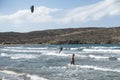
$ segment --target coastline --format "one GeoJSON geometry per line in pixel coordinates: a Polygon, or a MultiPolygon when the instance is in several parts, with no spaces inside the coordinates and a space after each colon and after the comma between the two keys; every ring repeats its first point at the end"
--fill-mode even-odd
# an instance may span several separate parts
{"type": "Polygon", "coordinates": [[[22,44],[120,44],[120,27],[116,27],[112,28],[76,28],[60,29],[48,30],[40,31],[36,31],[25,33],[12,32],[8,32],[0,33],[0,45],[22,44]]]}

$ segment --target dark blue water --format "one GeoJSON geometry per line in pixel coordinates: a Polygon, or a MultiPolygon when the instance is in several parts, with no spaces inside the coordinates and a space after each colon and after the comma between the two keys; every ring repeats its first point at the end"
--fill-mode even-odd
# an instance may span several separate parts
{"type": "Polygon", "coordinates": [[[0,46],[0,79],[5,80],[120,80],[120,45],[118,44],[85,44],[59,45],[41,45],[35,44],[33,45],[8,45],[0,46]],[[70,59],[73,53],[74,55],[75,53],[75,65],[71,65],[70,63],[70,59]],[[61,53],[59,53],[60,47],[63,47],[63,49],[61,53]]]}

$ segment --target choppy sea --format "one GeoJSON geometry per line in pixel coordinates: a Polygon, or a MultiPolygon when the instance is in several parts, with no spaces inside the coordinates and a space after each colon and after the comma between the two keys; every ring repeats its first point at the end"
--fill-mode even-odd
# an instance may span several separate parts
{"type": "Polygon", "coordinates": [[[69,44],[61,45],[42,45],[35,44],[31,45],[1,45],[0,48],[0,80],[120,80],[120,45],[118,44],[73,44],[67,45],[69,44]],[[75,65],[71,65],[70,62],[70,57],[73,55],[71,54],[75,54],[75,65]],[[59,53],[60,47],[63,47],[63,49],[61,53],[59,53]]]}

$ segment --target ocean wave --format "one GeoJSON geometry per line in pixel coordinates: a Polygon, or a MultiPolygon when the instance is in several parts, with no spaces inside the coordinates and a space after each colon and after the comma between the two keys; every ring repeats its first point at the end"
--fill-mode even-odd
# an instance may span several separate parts
{"type": "Polygon", "coordinates": [[[12,59],[31,59],[39,57],[40,56],[33,54],[35,55],[31,54],[13,54],[1,53],[0,55],[3,57],[10,57],[12,59]]]}
{"type": "MultiPolygon", "coordinates": [[[[73,55],[71,54],[64,53],[50,52],[46,52],[48,53],[35,54],[31,54],[25,53],[27,54],[23,53],[25,54],[21,53],[14,54],[2,53],[0,55],[2,57],[7,57],[11,59],[32,59],[37,58],[43,55],[49,56],[53,56],[64,57],[70,57],[73,55]]],[[[116,60],[120,61],[120,58],[119,57],[111,56],[106,56],[92,55],[93,54],[87,55],[79,54],[75,54],[75,58],[79,58],[86,59],[86,58],[89,59],[102,60],[116,60]]]]}
{"type": "MultiPolygon", "coordinates": [[[[99,60],[119,60],[120,62],[120,58],[118,58],[114,56],[106,56],[92,55],[93,54],[87,55],[85,55],[81,54],[83,55],[79,54],[75,54],[75,57],[78,58],[78,57],[81,58],[85,59],[88,58],[99,60]]],[[[62,53],[52,52],[47,52],[49,53],[45,53],[41,55],[55,56],[64,57],[69,57],[73,55],[71,54],[62,53]]]]}
{"type": "Polygon", "coordinates": [[[70,50],[85,50],[90,49],[94,50],[98,49],[98,50],[102,49],[107,50],[120,49],[120,47],[116,46],[112,47],[98,46],[91,46],[87,47],[80,47],[70,48],[70,50]]]}
{"type": "Polygon", "coordinates": [[[57,48],[54,48],[42,47],[37,48],[39,47],[6,47],[1,49],[2,51],[6,51],[19,52],[37,52],[38,53],[42,51],[49,50],[57,50],[57,48]]]}
{"type": "Polygon", "coordinates": [[[31,79],[29,80],[48,80],[48,79],[41,77],[40,77],[36,75],[32,75],[29,74],[25,75],[29,78],[31,79]]]}
{"type": "Polygon", "coordinates": [[[95,55],[89,54],[91,55],[85,55],[75,54],[75,57],[79,57],[84,59],[88,58],[98,60],[119,60],[120,62],[120,58],[118,58],[114,56],[105,56],[95,55]]]}
{"type": "Polygon", "coordinates": [[[5,51],[18,52],[25,52],[23,53],[30,52],[35,52],[36,53],[45,52],[45,49],[41,49],[35,48],[31,49],[33,48],[30,49],[29,47],[29,49],[25,48],[21,49],[17,49],[11,48],[12,49],[7,48],[3,48],[0,50],[5,51]]]}
{"type": "Polygon", "coordinates": [[[88,57],[96,59],[108,59],[110,57],[100,56],[92,55],[88,55],[88,57]]]}
{"type": "Polygon", "coordinates": [[[32,49],[37,50],[47,50],[49,48],[47,47],[42,47],[38,48],[26,47],[26,49],[30,49],[34,50],[32,49]]]}
{"type": "MultiPolygon", "coordinates": [[[[47,79],[42,77],[36,76],[38,75],[33,75],[26,73],[18,73],[14,71],[6,70],[0,70],[0,73],[4,73],[9,75],[12,75],[14,79],[15,76],[21,79],[18,80],[22,79],[23,80],[27,80],[25,79],[29,80],[27,79],[32,80],[49,80],[47,79]]],[[[3,76],[4,79],[1,80],[6,80],[6,77],[9,78],[8,76],[3,76]]],[[[10,77],[11,77],[12,76],[10,76],[10,77]]]]}
{"type": "Polygon", "coordinates": [[[3,48],[12,49],[22,49],[24,47],[21,46],[19,47],[5,47],[3,48]]]}
{"type": "Polygon", "coordinates": [[[116,72],[120,73],[120,69],[115,69],[109,68],[101,67],[90,65],[73,65],[69,64],[66,66],[50,66],[49,69],[57,69],[55,70],[59,69],[63,70],[61,69],[66,69],[79,70],[84,69],[91,70],[95,70],[109,72],[116,72]]]}
{"type": "Polygon", "coordinates": [[[65,56],[70,56],[71,54],[60,53],[54,52],[46,52],[48,53],[44,53],[43,55],[56,56],[62,56],[67,57],[65,56]]]}
{"type": "Polygon", "coordinates": [[[69,48],[69,50],[74,50],[72,51],[78,50],[87,49],[87,47],[73,47],[69,48]]]}
{"type": "Polygon", "coordinates": [[[120,48],[120,47],[116,46],[111,47],[99,46],[92,46],[88,48],[97,49],[116,49],[120,48]]]}
{"type": "Polygon", "coordinates": [[[9,51],[16,52],[33,52],[40,53],[42,51],[40,50],[17,50],[13,49],[9,51]]]}
{"type": "Polygon", "coordinates": [[[28,49],[3,49],[1,50],[5,51],[18,52],[24,52],[24,53],[28,52],[32,52],[39,53],[44,51],[42,50],[36,50],[32,49],[34,50],[28,49]]]}
{"type": "MultiPolygon", "coordinates": [[[[75,65],[75,67],[81,68],[90,69],[102,71],[106,71],[115,72],[120,72],[120,70],[118,69],[107,68],[95,66],[85,65],[75,65]]],[[[74,66],[74,65],[73,64],[73,66],[74,66]]]]}
{"type": "Polygon", "coordinates": [[[84,52],[92,52],[105,53],[120,53],[120,50],[118,49],[83,49],[84,52]]]}
{"type": "MultiPolygon", "coordinates": [[[[106,56],[92,55],[93,54],[87,55],[75,54],[75,57],[78,58],[78,57],[81,58],[85,59],[88,58],[99,60],[119,60],[120,62],[120,58],[118,58],[114,56],[106,56]]],[[[46,53],[42,55],[56,56],[63,57],[68,57],[72,56],[72,54],[68,54],[62,53],[62,54],[51,52],[50,53],[46,53]]]]}
{"type": "Polygon", "coordinates": [[[78,50],[80,48],[70,48],[70,50],[78,50]]]}

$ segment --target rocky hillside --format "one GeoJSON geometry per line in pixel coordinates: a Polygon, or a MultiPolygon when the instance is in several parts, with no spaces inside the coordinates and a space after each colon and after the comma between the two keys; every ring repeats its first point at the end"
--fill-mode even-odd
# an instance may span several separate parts
{"type": "Polygon", "coordinates": [[[116,27],[114,28],[77,28],[61,29],[50,30],[40,31],[35,31],[27,33],[22,33],[10,32],[0,33],[0,44],[90,44],[88,43],[93,44],[110,44],[108,43],[116,44],[120,44],[120,27],[116,27]]]}

